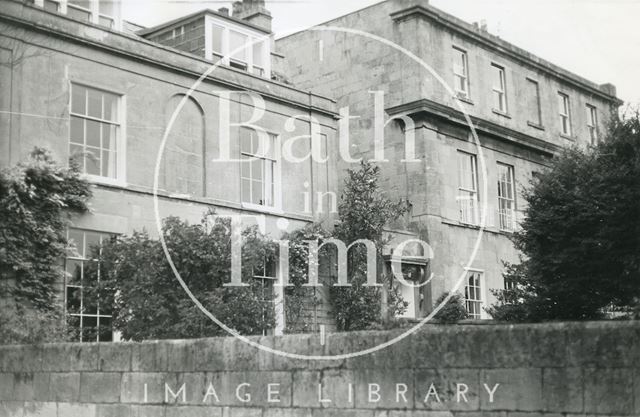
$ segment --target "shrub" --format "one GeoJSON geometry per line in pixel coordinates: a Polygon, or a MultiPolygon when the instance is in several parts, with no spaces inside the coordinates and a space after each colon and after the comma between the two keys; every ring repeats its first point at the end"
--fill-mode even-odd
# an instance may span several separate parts
{"type": "MultiPolygon", "coordinates": [[[[455,323],[461,320],[468,318],[468,313],[465,306],[464,300],[461,294],[455,292],[448,301],[438,312],[433,318],[443,323],[455,323]]],[[[449,292],[445,292],[436,300],[436,307],[443,303],[445,299],[449,296],[449,292]]]]}

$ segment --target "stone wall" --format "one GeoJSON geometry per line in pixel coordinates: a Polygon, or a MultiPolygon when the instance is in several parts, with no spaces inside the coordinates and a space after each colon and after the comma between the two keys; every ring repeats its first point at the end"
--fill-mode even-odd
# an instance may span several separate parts
{"type": "MultiPolygon", "coordinates": [[[[563,323],[539,325],[489,325],[427,326],[415,334],[380,352],[362,357],[320,362],[287,359],[258,350],[232,338],[112,344],[60,344],[40,346],[8,346],[0,348],[0,416],[118,417],[151,416],[252,416],[271,417],[304,416],[405,417],[545,417],[640,416],[640,322],[602,322],[597,323],[563,323]]],[[[400,334],[395,331],[340,334],[330,334],[323,346],[317,335],[253,338],[264,345],[289,352],[314,355],[341,354],[373,346],[400,334]]]]}

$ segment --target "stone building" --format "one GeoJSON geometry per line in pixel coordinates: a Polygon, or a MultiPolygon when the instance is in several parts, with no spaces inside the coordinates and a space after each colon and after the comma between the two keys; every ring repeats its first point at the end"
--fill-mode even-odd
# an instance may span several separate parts
{"type": "MultiPolygon", "coordinates": [[[[389,232],[398,241],[419,237],[430,244],[434,254],[416,253],[411,278],[418,283],[430,281],[419,289],[404,287],[403,295],[410,302],[407,317],[422,317],[433,309],[434,303],[442,293],[456,289],[463,295],[472,318],[488,318],[484,308],[495,300],[490,290],[505,287],[502,262],[519,260],[508,236],[517,228],[525,206],[520,194],[531,178],[562,148],[575,145],[588,146],[599,141],[612,114],[620,104],[613,84],[598,85],[529,53],[487,32],[486,25],[469,24],[430,6],[427,0],[386,0],[313,28],[278,39],[277,48],[284,58],[286,76],[296,87],[336,98],[339,108],[349,107],[349,112],[341,112],[343,127],[350,126],[350,152],[354,159],[363,157],[378,161],[383,171],[385,191],[390,195],[411,200],[412,214],[400,225],[390,225],[389,232]],[[405,155],[405,146],[414,135],[415,158],[405,155]],[[466,116],[475,128],[479,142],[474,141],[466,116]]],[[[340,169],[350,165],[340,159],[340,169]]]]}
{"type": "MultiPolygon", "coordinates": [[[[146,229],[152,236],[157,234],[153,199],[156,165],[160,219],[172,215],[197,223],[208,209],[214,208],[218,214],[242,214],[264,216],[267,233],[278,238],[283,228],[279,218],[288,220],[288,231],[322,219],[317,204],[305,205],[305,196],[310,190],[325,192],[336,189],[336,168],[330,163],[316,163],[308,159],[293,163],[281,157],[279,148],[291,138],[310,134],[312,118],[320,127],[314,136],[325,144],[335,131],[335,101],[272,80],[270,63],[274,52],[269,13],[259,1],[238,2],[233,17],[226,11],[206,11],[133,34],[139,28],[121,19],[120,3],[103,0],[52,0],[16,1],[3,0],[0,13],[0,167],[11,166],[26,158],[36,145],[50,150],[58,161],[76,160],[95,189],[91,213],[75,219],[68,235],[77,248],[65,261],[68,276],[58,284],[60,296],[84,340],[111,340],[110,311],[104,306],[83,306],[83,265],[87,262],[88,248],[106,237],[146,229]],[[232,125],[248,121],[259,108],[256,95],[264,100],[264,114],[254,123],[267,133],[263,137],[254,130],[232,125]],[[212,68],[216,56],[232,52],[231,58],[205,76],[190,95],[186,95],[200,76],[212,68]],[[222,125],[230,126],[229,159],[222,153],[220,135],[222,125]],[[177,114],[161,153],[165,128],[181,102],[183,107],[177,114]],[[257,145],[267,141],[265,153],[257,145]]],[[[302,156],[310,152],[310,139],[293,141],[292,154],[302,156]]],[[[283,327],[282,294],[275,294],[279,331],[283,327]]],[[[270,289],[278,271],[273,269],[258,277],[270,289]]]]}

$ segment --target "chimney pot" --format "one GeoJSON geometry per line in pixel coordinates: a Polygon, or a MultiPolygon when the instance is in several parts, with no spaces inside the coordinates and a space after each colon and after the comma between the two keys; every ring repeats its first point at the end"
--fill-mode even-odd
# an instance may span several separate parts
{"type": "Polygon", "coordinates": [[[222,7],[218,9],[218,12],[224,15],[229,16],[229,9],[225,7],[222,7]]]}

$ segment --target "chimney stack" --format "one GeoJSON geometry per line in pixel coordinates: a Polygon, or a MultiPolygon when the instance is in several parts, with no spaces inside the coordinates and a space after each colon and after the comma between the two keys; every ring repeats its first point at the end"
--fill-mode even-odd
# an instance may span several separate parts
{"type": "Polygon", "coordinates": [[[218,9],[218,11],[219,13],[225,15],[225,16],[229,16],[229,9],[225,7],[222,7],[218,9]]]}
{"type": "Polygon", "coordinates": [[[272,28],[272,17],[270,12],[266,9],[265,0],[241,0],[233,3],[233,17],[244,20],[252,24],[271,32],[272,28]]]}

